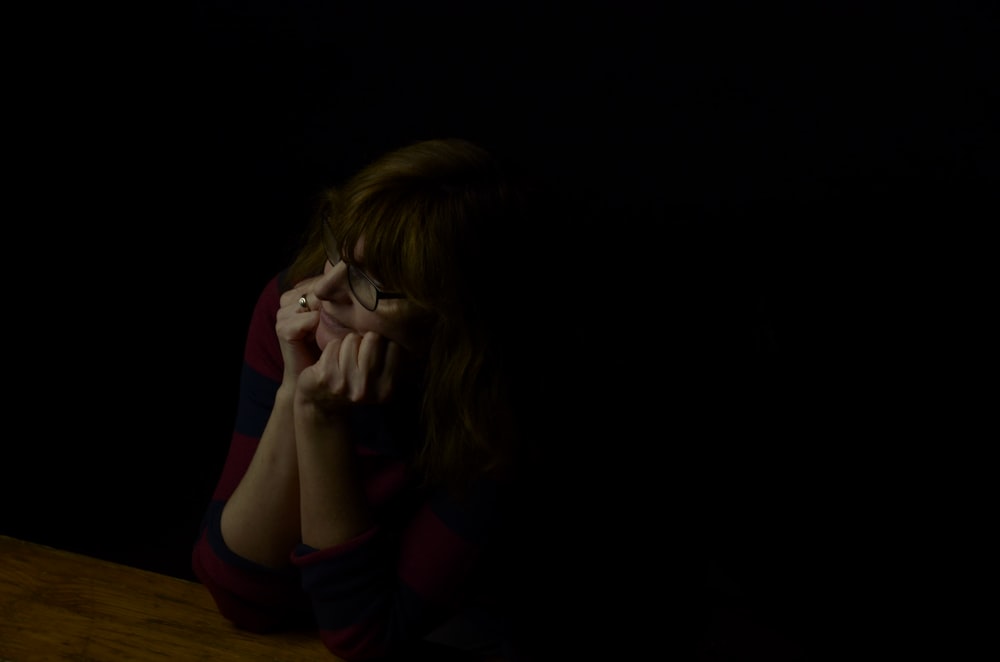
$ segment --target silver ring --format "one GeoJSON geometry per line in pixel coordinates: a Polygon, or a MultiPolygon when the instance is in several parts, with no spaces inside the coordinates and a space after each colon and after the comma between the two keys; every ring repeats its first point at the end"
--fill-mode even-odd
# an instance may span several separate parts
{"type": "Polygon", "coordinates": [[[301,308],[307,311],[309,308],[308,302],[305,294],[298,299],[298,303],[301,308]]]}

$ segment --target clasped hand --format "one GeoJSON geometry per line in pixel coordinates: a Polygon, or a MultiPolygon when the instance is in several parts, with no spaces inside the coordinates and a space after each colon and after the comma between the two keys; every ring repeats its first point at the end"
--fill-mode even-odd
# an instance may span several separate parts
{"type": "Polygon", "coordinates": [[[402,349],[398,344],[373,331],[359,332],[354,330],[334,336],[321,351],[316,341],[316,331],[320,321],[320,311],[302,308],[297,301],[305,293],[309,293],[308,300],[315,301],[311,288],[313,279],[309,279],[282,294],[276,322],[276,329],[285,366],[282,385],[293,386],[298,399],[311,402],[326,410],[362,403],[380,403],[388,400],[402,367],[402,349]]]}

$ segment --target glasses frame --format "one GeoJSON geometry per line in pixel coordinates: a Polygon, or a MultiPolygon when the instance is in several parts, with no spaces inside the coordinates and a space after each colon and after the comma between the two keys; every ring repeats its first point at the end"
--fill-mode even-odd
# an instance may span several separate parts
{"type": "MultiPolygon", "coordinates": [[[[384,299],[406,299],[406,294],[381,290],[371,278],[355,265],[350,263],[345,263],[347,268],[348,283],[353,296],[358,303],[367,310],[374,312],[377,308],[380,301],[384,299]],[[374,301],[371,306],[367,305],[358,292],[356,282],[359,278],[363,279],[366,285],[374,291],[374,301]]],[[[335,266],[342,261],[339,248],[339,243],[328,221],[324,221],[322,239],[327,258],[331,265],[335,266]]]]}

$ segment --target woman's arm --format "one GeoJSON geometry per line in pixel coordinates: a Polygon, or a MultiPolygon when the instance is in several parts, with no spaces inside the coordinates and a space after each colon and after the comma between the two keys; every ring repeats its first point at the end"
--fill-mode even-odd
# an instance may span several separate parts
{"type": "Polygon", "coordinates": [[[355,461],[355,449],[350,437],[348,411],[359,404],[384,402],[390,397],[400,365],[400,347],[375,332],[353,333],[330,341],[316,363],[303,370],[298,381],[295,397],[295,426],[298,453],[302,543],[317,549],[329,548],[349,541],[375,525],[366,498],[363,481],[355,461]]]}
{"type": "Polygon", "coordinates": [[[296,406],[296,434],[302,441],[297,445],[301,515],[301,542],[316,549],[329,548],[350,540],[372,527],[373,519],[367,504],[362,479],[356,463],[354,448],[350,442],[348,424],[342,416],[323,411],[313,403],[299,402],[296,406]]]}
{"type": "Polygon", "coordinates": [[[290,551],[301,538],[299,511],[299,478],[293,405],[295,389],[300,373],[318,359],[319,353],[315,345],[314,332],[318,319],[318,312],[310,310],[304,312],[297,300],[307,290],[311,281],[306,281],[281,294],[274,325],[282,359],[282,380],[260,441],[243,477],[226,504],[221,519],[221,532],[227,547],[241,557],[269,567],[285,567],[290,565],[290,551]]]}
{"type": "MultiPolygon", "coordinates": [[[[285,366],[275,329],[281,294],[280,279],[275,277],[263,289],[253,311],[245,345],[238,406],[228,453],[192,551],[192,567],[196,575],[209,591],[224,616],[243,628],[260,631],[306,622],[311,618],[308,602],[301,588],[301,581],[298,570],[288,566],[288,559],[296,541],[281,540],[274,533],[268,534],[281,542],[267,552],[261,538],[253,542],[256,525],[253,501],[267,504],[262,514],[273,532],[279,512],[288,511],[297,519],[297,510],[286,500],[289,496],[297,500],[297,486],[286,494],[272,487],[284,483],[287,490],[295,467],[294,446],[287,446],[278,454],[280,419],[291,410],[283,393],[279,394],[285,366]],[[270,479],[262,474],[268,466],[275,470],[270,479]],[[269,492],[277,492],[279,498],[268,504],[269,492]],[[231,497],[238,491],[242,493],[229,509],[231,497]],[[221,533],[224,516],[228,533],[221,533]],[[274,464],[281,462],[285,470],[276,470],[274,464]]],[[[297,527],[296,523],[288,526],[285,531],[297,527]]]]}

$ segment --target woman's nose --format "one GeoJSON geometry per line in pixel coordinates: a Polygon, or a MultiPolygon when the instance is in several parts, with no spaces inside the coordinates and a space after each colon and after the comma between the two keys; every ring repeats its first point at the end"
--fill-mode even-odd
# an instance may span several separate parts
{"type": "Polygon", "coordinates": [[[325,266],[322,274],[315,284],[314,291],[320,298],[330,300],[334,299],[338,293],[346,293],[348,289],[347,284],[347,265],[342,260],[335,264],[331,264],[328,260],[325,266]]]}

